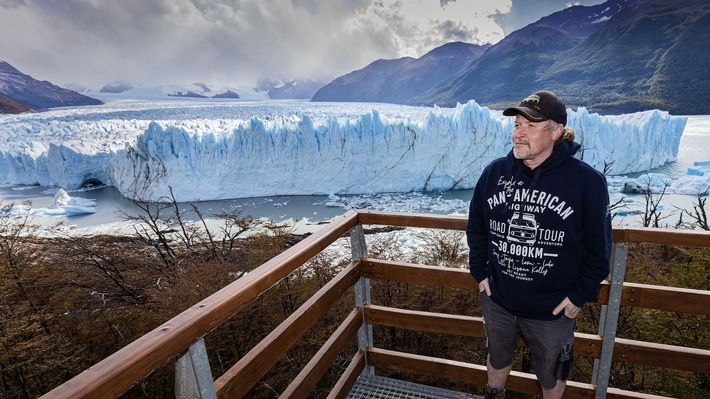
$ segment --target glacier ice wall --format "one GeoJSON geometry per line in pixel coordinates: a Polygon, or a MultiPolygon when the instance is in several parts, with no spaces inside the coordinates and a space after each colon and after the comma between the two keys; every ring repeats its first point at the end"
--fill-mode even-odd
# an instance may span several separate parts
{"type": "MultiPolygon", "coordinates": [[[[266,112],[253,112],[251,118],[231,117],[201,118],[187,111],[184,119],[172,120],[151,114],[129,113],[118,119],[113,116],[93,119],[72,118],[71,114],[58,117],[16,117],[0,120],[0,181],[17,184],[37,184],[74,189],[89,181],[98,181],[114,186],[126,197],[153,200],[164,198],[171,188],[178,201],[192,201],[277,195],[342,194],[389,192],[438,191],[472,188],[484,166],[509,151],[512,120],[472,101],[454,108],[433,108],[408,114],[408,107],[400,106],[396,117],[388,116],[375,109],[349,116],[317,110],[309,113],[310,104],[303,104],[299,112],[281,112],[271,104],[266,112]]],[[[578,156],[599,170],[607,169],[609,175],[645,171],[675,160],[687,119],[656,110],[620,116],[599,116],[581,108],[569,113],[568,124],[575,130],[582,149],[578,156]]]]}

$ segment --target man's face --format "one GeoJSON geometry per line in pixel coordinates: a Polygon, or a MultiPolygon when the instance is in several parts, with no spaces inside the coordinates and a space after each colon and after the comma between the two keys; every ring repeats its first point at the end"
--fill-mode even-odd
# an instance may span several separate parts
{"type": "Polygon", "coordinates": [[[526,165],[532,169],[538,166],[551,155],[554,147],[555,139],[561,135],[562,127],[561,125],[548,121],[538,122],[533,122],[518,114],[515,118],[515,125],[512,136],[512,140],[514,145],[513,152],[515,158],[523,160],[526,165]]]}

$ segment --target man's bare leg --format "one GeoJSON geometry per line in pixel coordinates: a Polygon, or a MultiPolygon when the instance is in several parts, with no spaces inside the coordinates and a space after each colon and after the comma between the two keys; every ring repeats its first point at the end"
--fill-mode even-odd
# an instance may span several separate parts
{"type": "MultiPolygon", "coordinates": [[[[566,381],[557,380],[556,385],[553,389],[542,389],[543,393],[543,399],[562,399],[566,385],[566,381]]],[[[490,373],[489,376],[490,379],[490,373]]]]}
{"type": "Polygon", "coordinates": [[[490,355],[487,358],[487,365],[488,385],[491,387],[504,388],[506,384],[509,375],[512,369],[512,365],[506,367],[502,369],[495,369],[491,366],[490,361],[490,355]]]}

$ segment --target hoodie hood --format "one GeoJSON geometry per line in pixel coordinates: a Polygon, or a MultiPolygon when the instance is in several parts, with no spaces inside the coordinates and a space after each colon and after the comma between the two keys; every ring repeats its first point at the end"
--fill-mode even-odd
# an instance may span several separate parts
{"type": "MultiPolygon", "coordinates": [[[[550,173],[573,157],[582,146],[575,142],[568,142],[562,139],[555,147],[551,155],[546,159],[535,169],[531,169],[521,160],[515,158],[512,148],[507,156],[508,160],[512,163],[515,174],[516,180],[520,181],[525,178],[532,179],[529,187],[530,191],[536,189],[538,181],[543,174],[550,173]]],[[[514,213],[510,203],[508,206],[508,214],[511,215],[514,213]]],[[[524,201],[522,206],[525,207],[526,201],[524,201]]],[[[523,218],[520,212],[519,217],[523,218]]]]}
{"type": "MultiPolygon", "coordinates": [[[[579,143],[562,140],[558,143],[550,156],[538,167],[532,170],[535,174],[539,173],[543,173],[546,171],[552,170],[564,163],[576,154],[581,147],[579,143]]],[[[522,160],[515,159],[512,148],[507,155],[508,159],[520,168],[519,173],[526,171],[531,171],[524,163],[522,160]]]]}

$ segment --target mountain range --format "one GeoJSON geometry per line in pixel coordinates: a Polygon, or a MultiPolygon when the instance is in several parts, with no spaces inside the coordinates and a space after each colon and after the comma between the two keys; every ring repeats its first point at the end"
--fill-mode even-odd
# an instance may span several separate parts
{"type": "MultiPolygon", "coordinates": [[[[200,98],[230,100],[236,99],[254,101],[273,99],[308,99],[326,83],[312,79],[282,80],[260,80],[258,87],[241,87],[237,88],[209,85],[202,83],[143,86],[135,87],[127,82],[119,80],[104,86],[98,91],[102,98],[107,95],[119,98],[200,98]]],[[[0,61],[0,114],[6,114],[48,110],[55,107],[93,105],[102,104],[100,100],[90,97],[92,92],[77,84],[70,84],[63,88],[46,81],[41,81],[21,72],[7,62],[0,61]]]]}
{"type": "Polygon", "coordinates": [[[447,107],[472,100],[491,108],[502,108],[516,103],[531,93],[544,88],[554,91],[572,108],[583,106],[591,111],[606,114],[630,113],[650,109],[663,109],[675,114],[710,114],[710,3],[706,0],[611,0],[595,6],[573,6],[545,17],[510,34],[494,46],[480,46],[463,43],[448,43],[416,59],[407,57],[391,60],[378,60],[361,69],[337,78],[316,92],[311,101],[364,101],[447,107]]]}

